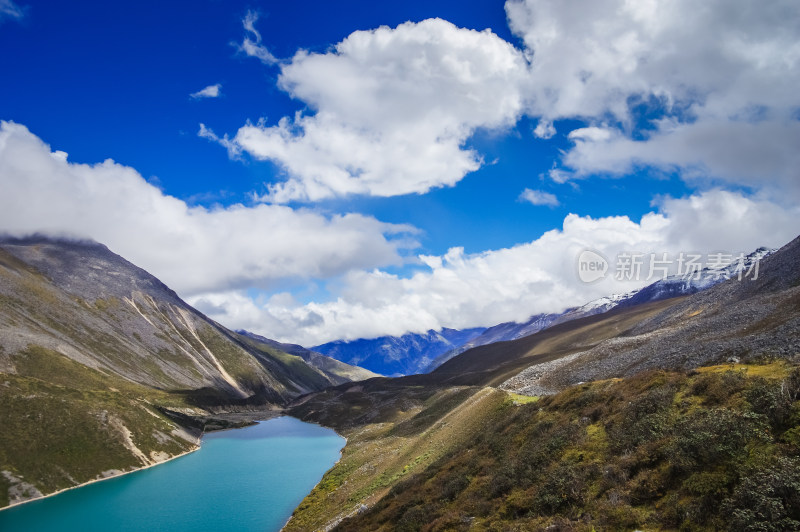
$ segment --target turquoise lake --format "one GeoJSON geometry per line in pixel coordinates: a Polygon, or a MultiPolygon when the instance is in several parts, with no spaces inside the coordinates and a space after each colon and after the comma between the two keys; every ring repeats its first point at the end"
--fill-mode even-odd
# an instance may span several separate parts
{"type": "Polygon", "coordinates": [[[338,459],[345,440],[331,430],[287,417],[279,417],[246,428],[206,434],[199,451],[148,469],[67,491],[52,497],[28,503],[0,512],[0,532],[20,531],[30,532],[49,531],[225,531],[277,531],[285,524],[294,509],[338,459]]]}

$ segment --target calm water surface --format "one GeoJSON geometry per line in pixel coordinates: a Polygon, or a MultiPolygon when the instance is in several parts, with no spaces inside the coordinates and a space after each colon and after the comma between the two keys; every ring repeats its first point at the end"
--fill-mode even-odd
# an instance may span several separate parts
{"type": "Polygon", "coordinates": [[[256,426],[205,435],[201,450],[156,467],[64,492],[56,496],[29,503],[0,512],[0,532],[20,531],[171,531],[276,531],[280,529],[303,498],[338,459],[345,440],[333,431],[288,417],[282,417],[262,422],[256,426]]]}

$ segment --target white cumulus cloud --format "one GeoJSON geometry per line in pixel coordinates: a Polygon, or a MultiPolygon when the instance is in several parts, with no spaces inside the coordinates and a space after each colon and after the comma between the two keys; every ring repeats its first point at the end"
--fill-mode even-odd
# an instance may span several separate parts
{"type": "Polygon", "coordinates": [[[657,131],[644,140],[633,140],[617,131],[603,130],[604,134],[571,136],[576,145],[564,156],[564,164],[572,170],[571,177],[583,177],[599,173],[626,175],[640,167],[655,167],[666,171],[679,170],[687,181],[721,180],[764,190],[773,196],[796,201],[800,199],[800,127],[799,121],[767,121],[751,122],[708,119],[691,123],[663,123],[657,131]]]}
{"type": "Polygon", "coordinates": [[[800,7],[792,0],[775,0],[768,3],[754,3],[747,0],[710,0],[701,4],[688,0],[600,0],[564,2],[559,0],[509,0],[506,5],[510,28],[521,37],[533,57],[531,69],[536,113],[549,118],[576,117],[599,117],[610,111],[622,119],[627,115],[629,97],[664,97],[666,105],[684,103],[700,105],[706,111],[722,114],[741,111],[754,104],[762,103],[779,111],[796,107],[797,64],[800,59],[800,7]]]}
{"type": "MultiPolygon", "coordinates": [[[[578,119],[588,124],[568,134],[575,144],[552,174],[557,181],[600,174],[623,175],[645,165],[674,170],[690,180],[698,177],[741,185],[789,190],[794,198],[800,197],[800,184],[793,155],[797,141],[800,75],[800,4],[792,0],[755,4],[748,0],[712,0],[698,4],[689,0],[600,0],[564,2],[559,0],[510,0],[505,4],[510,27],[523,43],[520,49],[489,32],[465,29],[437,19],[353,33],[325,54],[300,51],[282,65],[278,85],[308,109],[274,122],[263,120],[246,124],[230,137],[221,136],[231,154],[272,160],[286,169],[287,181],[272,184],[263,199],[270,202],[311,201],[350,194],[386,196],[425,192],[436,187],[451,186],[483,164],[481,154],[465,146],[476,129],[511,127],[523,113],[538,119],[533,135],[544,140],[555,136],[555,120],[578,119]]],[[[248,35],[241,48],[270,64],[276,61],[262,45],[254,11],[243,22],[248,35]]]]}
{"type": "Polygon", "coordinates": [[[800,145],[798,118],[800,75],[800,4],[792,0],[753,3],[748,0],[712,0],[700,3],[689,0],[595,0],[577,3],[553,0],[508,0],[506,8],[511,29],[522,38],[531,57],[530,113],[546,122],[566,118],[578,118],[596,124],[573,132],[568,136],[577,143],[564,159],[565,171],[555,174],[559,181],[601,173],[627,174],[638,166],[654,166],[676,170],[689,179],[702,177],[736,184],[789,191],[796,201],[800,194],[796,146],[800,145]],[[637,138],[636,106],[655,110],[649,132],[637,138]],[[601,125],[612,117],[614,126],[601,125]]]}
{"type": "Polygon", "coordinates": [[[224,208],[191,207],[181,200],[164,194],[145,180],[137,171],[109,160],[94,165],[70,163],[65,152],[54,151],[20,124],[0,121],[0,232],[21,235],[36,232],[93,238],[155,275],[184,296],[200,293],[258,286],[273,288],[288,280],[326,279],[351,271],[402,263],[400,248],[410,245],[408,232],[414,230],[406,226],[385,224],[373,218],[357,214],[326,216],[307,209],[296,210],[283,206],[261,204],[254,206],[234,205],[224,208]]]}
{"type": "Polygon", "coordinates": [[[649,284],[644,274],[637,282],[615,280],[613,267],[607,278],[594,284],[581,283],[577,274],[577,258],[583,249],[595,249],[612,261],[622,252],[667,253],[674,259],[678,253],[725,251],[731,253],[749,252],[761,245],[777,247],[794,238],[800,209],[781,207],[769,201],[750,198],[723,190],[713,190],[685,198],[662,198],[657,211],[645,215],[637,222],[625,216],[593,218],[571,214],[565,217],[562,228],[549,231],[535,240],[509,248],[466,255],[462,248],[453,248],[441,256],[421,256],[421,261],[427,268],[409,277],[401,277],[378,270],[350,272],[331,301],[300,304],[287,294],[279,294],[259,303],[236,291],[207,294],[193,299],[216,319],[233,327],[249,329],[281,340],[313,345],[341,338],[349,339],[418,332],[445,327],[459,328],[491,325],[505,321],[521,321],[536,313],[560,311],[612,293],[624,292],[649,284]]]}
{"type": "Polygon", "coordinates": [[[287,169],[289,181],[273,184],[264,199],[271,202],[308,201],[350,194],[389,196],[424,192],[436,187],[453,185],[483,163],[479,154],[463,145],[477,128],[501,128],[515,124],[524,106],[521,88],[528,68],[522,53],[491,32],[462,29],[438,18],[353,33],[327,53],[299,52],[280,69],[279,86],[309,107],[310,111],[283,118],[275,125],[263,121],[243,126],[231,140],[237,149],[258,158],[272,160],[287,169]]]}
{"type": "Polygon", "coordinates": [[[545,120],[539,120],[534,130],[534,135],[538,138],[547,139],[552,138],[556,134],[556,130],[552,122],[545,120]]]}

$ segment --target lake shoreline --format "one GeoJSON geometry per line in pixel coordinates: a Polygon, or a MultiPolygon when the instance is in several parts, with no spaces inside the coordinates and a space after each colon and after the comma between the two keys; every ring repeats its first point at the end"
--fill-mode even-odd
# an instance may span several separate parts
{"type": "Polygon", "coordinates": [[[12,503],[0,508],[0,512],[29,503],[42,500],[72,490],[80,488],[96,483],[117,478],[161,465],[200,450],[203,436],[211,433],[244,428],[265,421],[286,415],[283,410],[262,410],[254,411],[231,412],[214,414],[213,418],[237,422],[249,422],[247,425],[214,429],[202,432],[198,437],[198,442],[195,447],[182,453],[172,456],[165,460],[108,476],[109,477],[97,478],[65,488],[40,496],[12,503]]]}
{"type": "Polygon", "coordinates": [[[200,450],[201,445],[197,444],[194,448],[179,454],[172,456],[165,460],[133,469],[128,471],[124,471],[107,477],[94,479],[49,493],[41,496],[13,503],[7,506],[0,508],[0,512],[29,503],[46,499],[68,491],[73,490],[97,483],[117,478],[141,471],[167,463],[200,450]]]}
{"type": "MultiPolygon", "coordinates": [[[[173,499],[173,492],[152,498],[161,487],[183,482],[188,486],[206,486],[205,491],[218,493],[222,486],[260,486],[248,489],[249,493],[273,493],[274,485],[298,474],[305,476],[291,497],[285,489],[277,490],[278,498],[266,498],[268,502],[277,501],[278,511],[268,511],[262,516],[263,501],[257,501],[256,514],[244,521],[242,530],[284,530],[297,508],[308,495],[318,487],[327,473],[344,459],[344,450],[350,440],[331,428],[317,423],[310,423],[273,410],[268,416],[261,414],[249,428],[256,432],[232,434],[229,429],[210,431],[202,436],[195,447],[158,462],[58,490],[43,496],[14,503],[2,509],[22,507],[25,503],[54,498],[57,502],[47,501],[29,508],[20,508],[20,512],[0,513],[0,528],[23,529],[35,522],[40,530],[50,532],[78,530],[97,519],[103,519],[107,522],[145,522],[159,515],[159,523],[178,519],[175,530],[190,530],[195,528],[181,528],[187,515],[199,515],[188,509],[178,513],[174,510],[192,499],[191,490],[185,491],[190,495],[173,499]],[[304,464],[288,465],[285,459],[274,460],[275,456],[297,456],[299,448],[302,456],[314,449],[322,450],[323,461],[315,471],[304,464]],[[190,458],[160,472],[122,481],[126,475],[154,467],[206,448],[210,451],[197,458],[190,458]],[[110,479],[122,480],[107,489],[104,485],[89,489],[84,498],[69,493],[62,498],[53,496],[110,479]],[[217,467],[227,461],[229,456],[256,457],[256,463],[250,457],[244,460],[260,466],[236,471],[243,460],[237,459],[222,471],[217,467]],[[247,475],[259,471],[277,471],[279,475],[262,486],[264,475],[247,475]],[[198,470],[210,472],[212,476],[199,482],[185,482],[187,478],[196,478],[198,470]],[[248,528],[249,523],[269,523],[267,528],[248,528]],[[140,489],[148,483],[155,489],[140,489]],[[305,438],[301,443],[294,442],[297,437],[305,438]],[[266,422],[266,429],[256,428],[266,422]],[[251,449],[240,453],[236,449],[251,449]],[[123,504],[124,499],[134,504],[123,504]],[[140,501],[149,501],[144,507],[140,501]],[[318,437],[326,438],[316,443],[318,437]],[[212,436],[216,432],[227,433],[212,436]],[[231,471],[235,476],[227,478],[231,471]],[[154,479],[160,484],[151,484],[154,479]]],[[[204,523],[211,522],[228,511],[221,508],[215,513],[202,517],[204,523]]],[[[150,524],[130,530],[150,530],[154,520],[150,524]]]]}

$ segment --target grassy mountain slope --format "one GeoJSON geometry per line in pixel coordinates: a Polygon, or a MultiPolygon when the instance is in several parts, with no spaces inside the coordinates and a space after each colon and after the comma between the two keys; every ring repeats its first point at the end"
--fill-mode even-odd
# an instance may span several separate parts
{"type": "Polygon", "coordinates": [[[626,380],[600,381],[571,388],[556,395],[519,405],[511,396],[482,417],[482,430],[471,432],[470,437],[454,443],[444,456],[419,473],[403,477],[372,507],[342,522],[336,531],[383,530],[629,530],[640,529],[705,530],[798,530],[800,521],[800,368],[782,365],[715,367],[688,374],[662,371],[646,372],[626,380]]]}
{"type": "Polygon", "coordinates": [[[320,369],[274,347],[233,333],[197,312],[154,277],[96,243],[33,239],[0,241],[0,396],[2,403],[0,441],[0,506],[127,470],[156,463],[196,447],[205,419],[214,412],[236,409],[268,409],[284,405],[294,397],[338,383],[359,371],[338,363],[332,371],[320,369]]]}
{"type": "Polygon", "coordinates": [[[133,383],[128,380],[93,369],[72,360],[55,351],[36,346],[31,346],[14,355],[15,372],[0,374],[0,465],[0,507],[50,493],[96,479],[154,464],[197,448],[202,427],[178,422],[167,413],[172,409],[200,414],[198,410],[190,409],[184,397],[133,383]]]}
{"type": "Polygon", "coordinates": [[[800,365],[796,362],[766,360],[762,363],[720,365],[679,372],[654,370],[623,379],[602,380],[570,387],[552,396],[530,397],[487,387],[412,386],[384,378],[333,388],[301,399],[289,410],[294,416],[334,427],[349,439],[342,458],[297,509],[285,530],[543,530],[553,525],[552,530],[722,530],[791,530],[800,520],[800,365]]]}
{"type": "Polygon", "coordinates": [[[348,439],[340,461],[329,471],[295,511],[285,530],[290,531],[316,530],[334,525],[343,519],[380,500],[400,481],[423,470],[443,457],[482,429],[482,422],[502,401],[505,394],[489,388],[468,387],[396,386],[385,379],[374,379],[363,383],[330,389],[300,401],[288,411],[295,417],[333,427],[348,439]]]}
{"type": "Polygon", "coordinates": [[[660,529],[714,530],[719,529],[788,530],[800,523],[800,373],[798,369],[800,308],[799,238],[765,260],[758,281],[731,280],[694,295],[625,308],[560,324],[526,338],[474,348],[452,359],[432,373],[339,386],[298,399],[289,410],[293,415],[334,427],[349,438],[341,460],[297,509],[287,529],[398,530],[525,530],[660,529]]]}

